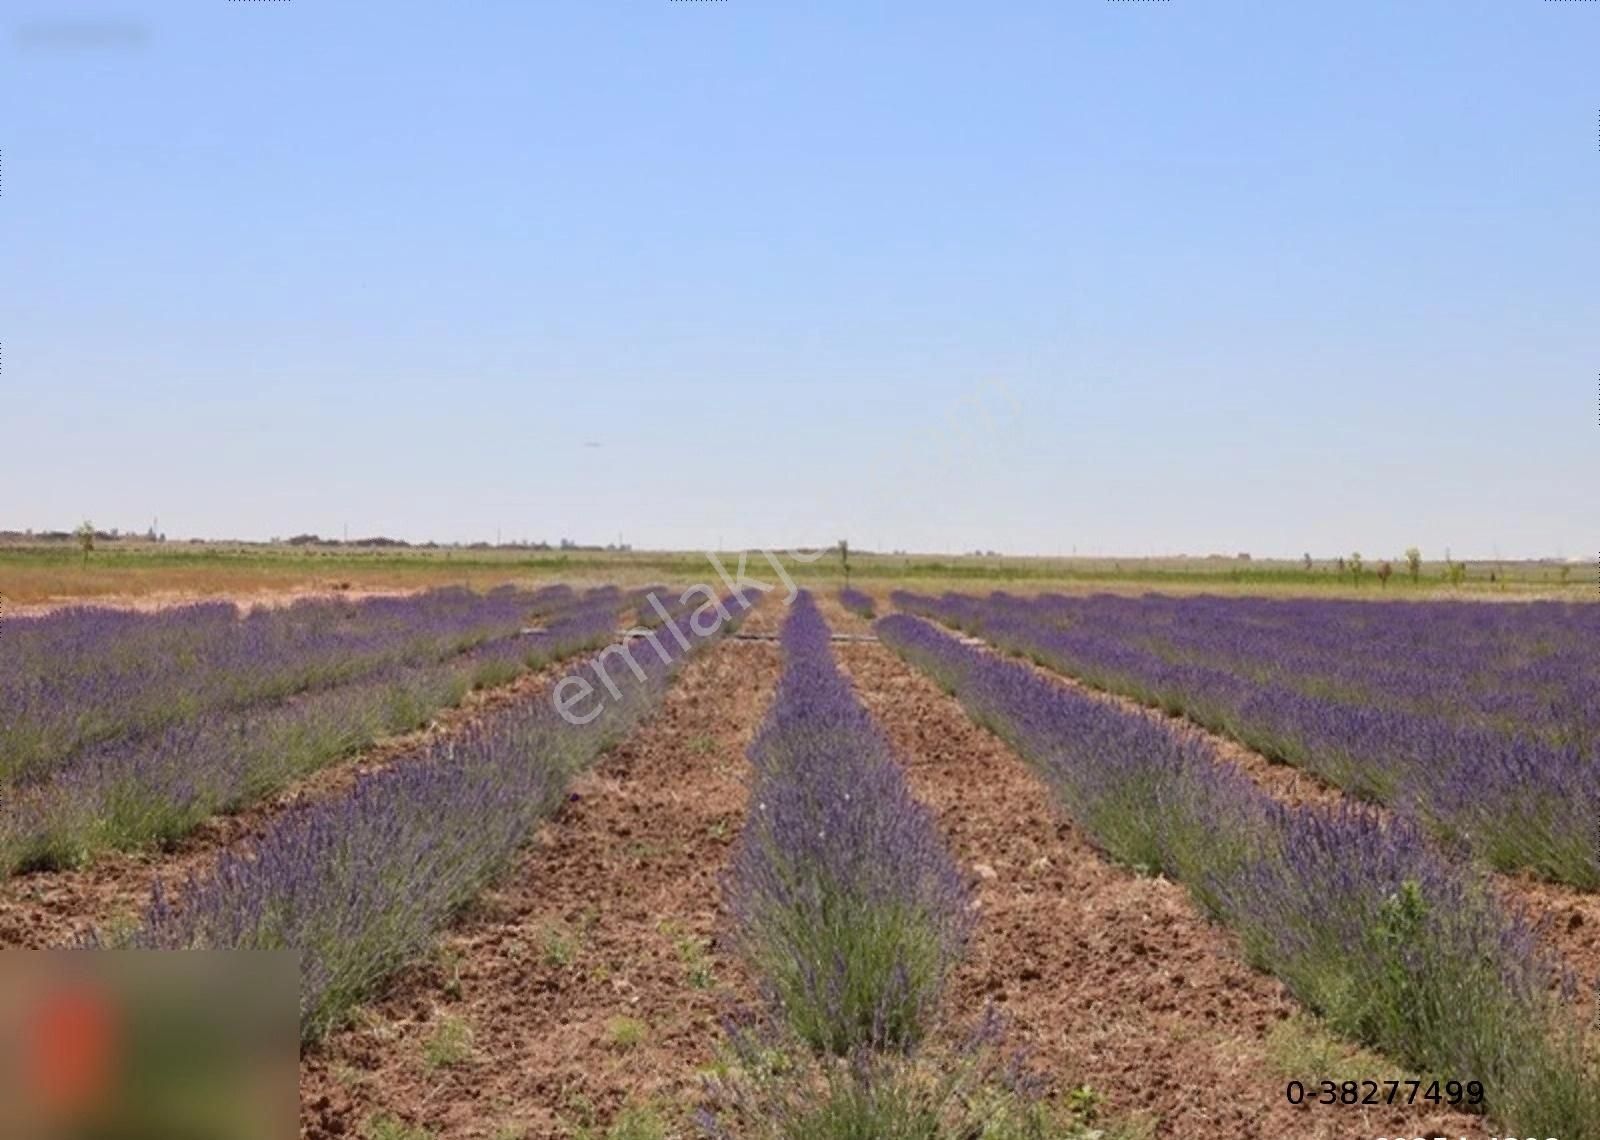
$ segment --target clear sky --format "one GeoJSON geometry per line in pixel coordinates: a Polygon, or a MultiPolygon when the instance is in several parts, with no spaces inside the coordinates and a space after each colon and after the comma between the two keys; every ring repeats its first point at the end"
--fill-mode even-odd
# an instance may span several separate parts
{"type": "Polygon", "coordinates": [[[146,527],[181,536],[389,535],[417,540],[560,538],[674,547],[850,541],[859,547],[1026,553],[1335,553],[1587,556],[1597,548],[1600,480],[1600,5],[1529,0],[1166,0],[702,0],[131,0],[111,5],[8,0],[0,17],[0,528],[146,527]]]}

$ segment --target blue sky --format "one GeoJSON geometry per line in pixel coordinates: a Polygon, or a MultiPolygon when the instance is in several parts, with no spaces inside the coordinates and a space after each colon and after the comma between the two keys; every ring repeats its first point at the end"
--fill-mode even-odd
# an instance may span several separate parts
{"type": "Polygon", "coordinates": [[[172,535],[264,537],[309,531],[449,540],[569,537],[670,547],[850,541],[864,547],[1028,553],[1336,552],[1584,556],[1596,548],[1600,91],[1600,5],[1531,0],[1044,2],[465,0],[461,3],[187,0],[95,6],[8,3],[0,55],[1,527],[160,526],[172,535]]]}

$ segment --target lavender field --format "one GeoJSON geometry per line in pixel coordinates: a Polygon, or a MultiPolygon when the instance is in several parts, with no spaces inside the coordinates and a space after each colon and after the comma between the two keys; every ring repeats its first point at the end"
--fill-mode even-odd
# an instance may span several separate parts
{"type": "Polygon", "coordinates": [[[14,622],[0,685],[5,797],[0,809],[0,944],[96,951],[297,951],[303,1136],[477,1135],[486,1114],[549,1138],[1064,1140],[1198,1135],[1212,1119],[1336,1136],[1354,1087],[1372,1128],[1422,1136],[1498,1127],[1559,1138],[1600,1134],[1600,1096],[1584,1009],[1600,924],[1590,827],[1597,742],[1595,620],[1585,605],[881,592],[855,588],[796,593],[554,584],[257,607],[186,605],[145,613],[77,607],[14,622]],[[1286,800],[1239,751],[1317,781],[1315,801],[1286,800]]]}
{"type": "MultiPolygon", "coordinates": [[[[1352,1037],[1370,1042],[1420,1071],[1477,1073],[1496,1115],[1532,1132],[1587,1135],[1600,1119],[1600,1105],[1563,1003],[1573,1001],[1572,984],[1519,918],[1502,912],[1480,879],[1435,853],[1413,827],[1386,823],[1355,806],[1339,811],[1284,808],[1226,765],[1198,738],[1177,736],[1165,727],[1049,681],[1025,666],[963,644],[919,619],[897,614],[877,624],[884,641],[939,680],[979,720],[1001,735],[1034,764],[1068,811],[1113,858],[1184,883],[1200,906],[1237,933],[1251,961],[1282,978],[1301,1000],[1352,1037]]],[[[965,603],[951,598],[920,607],[954,615],[965,603]]]]}
{"type": "Polygon", "coordinates": [[[1589,890],[1600,888],[1594,836],[1600,793],[1600,607],[1551,602],[1493,605],[1444,602],[1371,604],[1337,601],[1099,596],[1086,598],[901,594],[896,602],[1096,686],[1185,717],[1239,741],[1275,761],[1301,767],[1358,799],[1390,806],[1417,821],[1447,846],[1463,848],[1498,869],[1529,871],[1589,890]]]}
{"type": "Polygon", "coordinates": [[[11,789],[0,825],[0,871],[11,872],[80,865],[102,850],[174,843],[217,812],[237,811],[378,738],[418,727],[473,688],[505,682],[521,672],[609,640],[625,598],[611,587],[579,595],[564,586],[529,592],[503,588],[481,596],[459,589],[353,603],[311,601],[239,615],[232,605],[192,606],[140,616],[102,609],[72,609],[12,625],[15,655],[7,657],[0,693],[11,789]],[[526,622],[547,623],[525,635],[526,622]]]}

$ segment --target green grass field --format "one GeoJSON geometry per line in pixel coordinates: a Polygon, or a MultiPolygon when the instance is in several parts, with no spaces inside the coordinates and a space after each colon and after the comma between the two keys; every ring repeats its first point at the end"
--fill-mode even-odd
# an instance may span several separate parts
{"type": "MultiPolygon", "coordinates": [[[[15,606],[73,599],[240,595],[296,590],[419,588],[454,583],[481,588],[512,580],[606,581],[621,584],[719,582],[716,571],[704,552],[609,551],[594,549],[536,551],[501,548],[414,548],[227,543],[158,543],[124,540],[100,544],[86,559],[74,544],[41,542],[0,544],[0,601],[15,606]]],[[[905,584],[921,590],[1106,591],[1220,592],[1345,594],[1365,598],[1440,596],[1554,597],[1588,601],[1598,597],[1594,574],[1586,565],[1538,561],[1469,562],[1459,586],[1450,584],[1444,562],[1424,561],[1414,583],[1400,557],[1392,560],[1393,572],[1385,586],[1376,576],[1380,559],[1368,557],[1359,583],[1332,560],[1315,561],[1308,571],[1301,562],[1223,558],[1083,558],[864,553],[850,552],[851,583],[881,593],[905,584]]],[[[830,551],[810,562],[780,555],[785,571],[797,582],[826,590],[844,581],[838,552],[830,551]]],[[[746,556],[749,575],[779,586],[782,580],[758,551],[746,556]]],[[[731,572],[739,561],[739,551],[718,555],[731,572]]]]}

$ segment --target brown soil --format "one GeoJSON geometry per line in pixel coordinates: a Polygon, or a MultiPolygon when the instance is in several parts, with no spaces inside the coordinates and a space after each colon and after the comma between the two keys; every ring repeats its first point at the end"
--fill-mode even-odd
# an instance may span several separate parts
{"type": "MultiPolygon", "coordinates": [[[[855,635],[875,635],[872,622],[847,609],[837,600],[838,589],[814,590],[813,595],[821,612],[834,632],[855,635]]],[[[876,604],[876,612],[880,614],[887,612],[887,592],[862,591],[872,595],[876,604]]]]}
{"type": "MultiPolygon", "coordinates": [[[[652,1104],[688,1134],[687,1118],[699,1088],[698,1070],[710,1062],[721,1036],[719,1019],[731,1002],[749,1002],[752,988],[740,966],[718,943],[721,870],[742,823],[746,792],[744,747],[766,710],[779,669],[779,652],[771,643],[725,641],[687,665],[652,719],[577,784],[571,802],[540,834],[517,868],[455,927],[432,964],[409,971],[355,1025],[335,1035],[301,1064],[302,1134],[307,1137],[355,1136],[376,1115],[426,1127],[433,1138],[515,1135],[533,1139],[574,1136],[581,1128],[608,1125],[625,1106],[652,1104]],[[441,1061],[439,1041],[452,1032],[471,1043],[459,1057],[441,1061]]],[[[752,613],[745,628],[767,630],[781,614],[782,604],[770,601],[752,613]]]]}
{"type": "Polygon", "coordinates": [[[970,1017],[991,1001],[1011,1018],[1015,1037],[1029,1048],[1033,1062],[1065,1090],[1086,1082],[1107,1096],[1112,1111],[1153,1113],[1159,1137],[1210,1139],[1219,1136],[1371,1137],[1391,1133],[1469,1135],[1486,1131],[1480,1118],[1413,1107],[1290,1106],[1284,1097],[1289,1074],[1274,1066],[1268,1034],[1299,1007],[1278,982],[1246,965],[1226,932],[1202,918],[1179,886],[1162,879],[1139,878],[1103,860],[1074,825],[1051,810],[1049,792],[1012,751],[970,721],[957,702],[880,645],[845,645],[837,653],[904,760],[915,794],[936,812],[954,853],[973,873],[981,913],[973,945],[954,979],[948,1006],[970,1017]]]}
{"type": "Polygon", "coordinates": [[[0,882],[0,948],[38,948],[71,944],[93,929],[113,929],[137,920],[148,901],[154,880],[171,889],[182,885],[189,875],[210,866],[223,850],[263,834],[287,811],[342,795],[364,774],[376,772],[414,756],[419,746],[433,739],[452,736],[489,711],[540,697],[571,665],[570,659],[527,673],[502,686],[469,693],[460,705],[440,710],[429,724],[414,732],[387,737],[294,783],[283,791],[239,813],[213,817],[169,850],[105,853],[84,869],[23,875],[0,882]]]}

